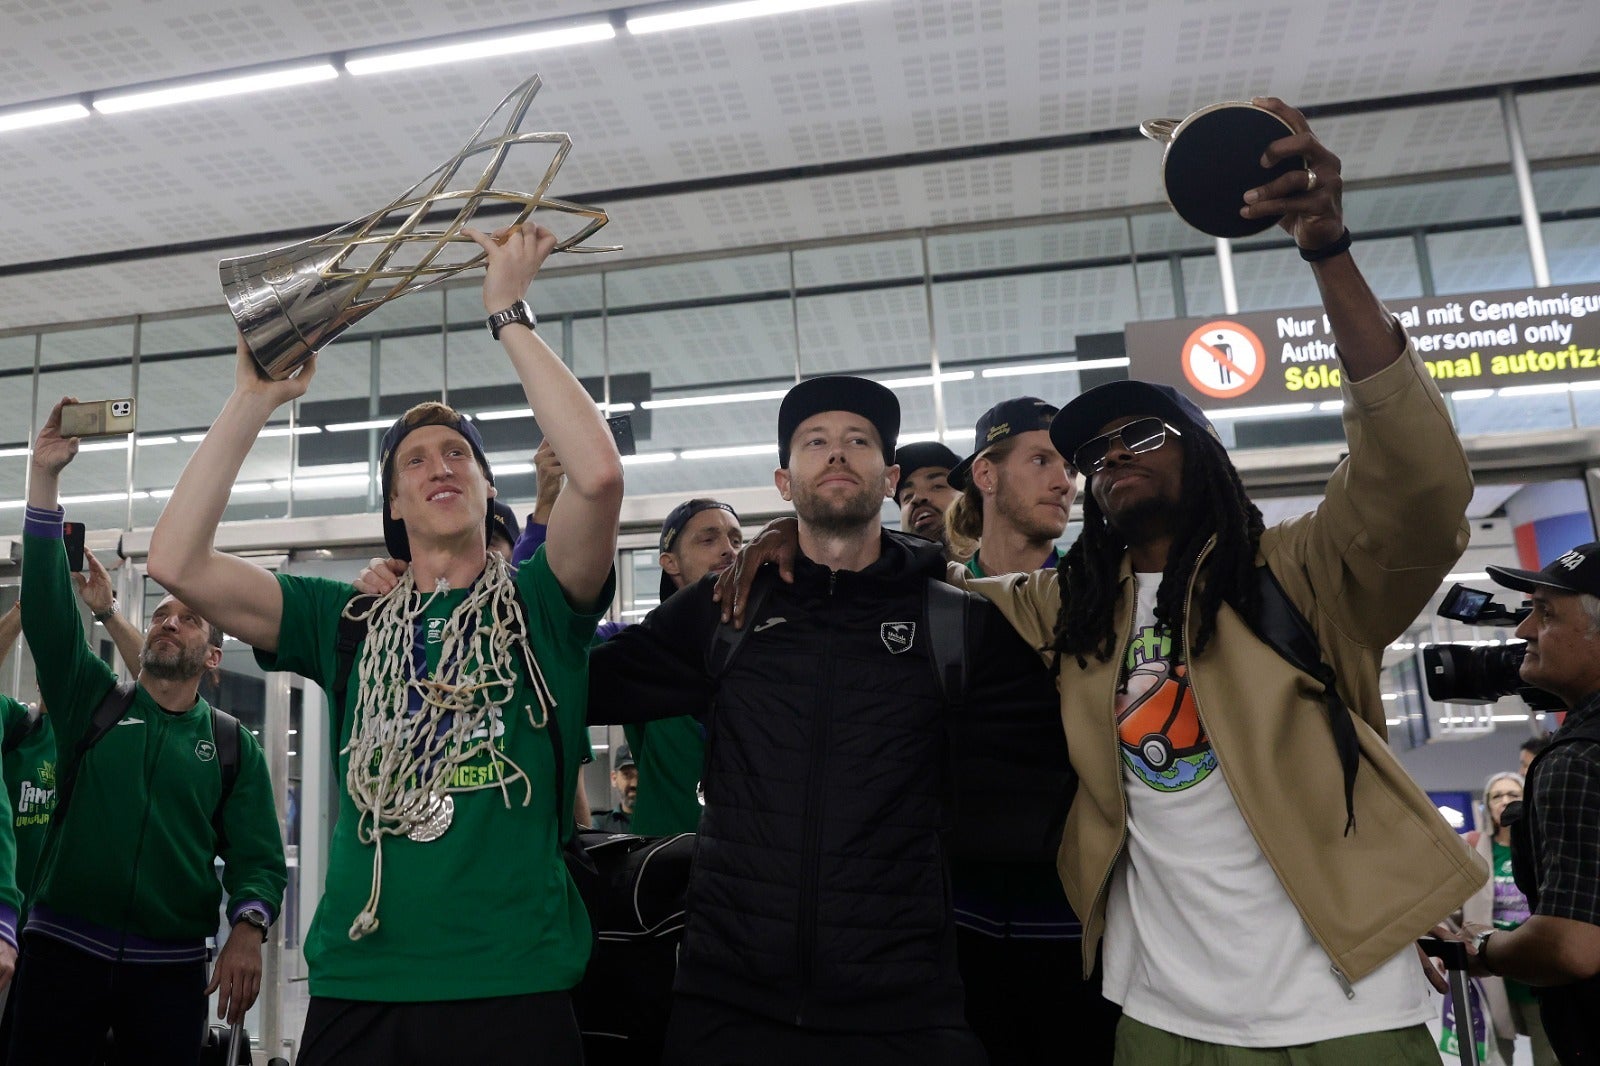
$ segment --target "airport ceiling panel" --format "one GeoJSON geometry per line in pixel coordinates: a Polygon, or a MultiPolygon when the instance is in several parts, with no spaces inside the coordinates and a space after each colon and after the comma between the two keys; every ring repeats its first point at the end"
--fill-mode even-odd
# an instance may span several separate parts
{"type": "MultiPolygon", "coordinates": [[[[1206,102],[1270,91],[1298,103],[1325,103],[1594,70],[1600,59],[1590,0],[1466,0],[1465,4],[1222,0],[1176,6],[1144,0],[871,0],[853,5],[536,53],[316,84],[5,133],[0,169],[10,208],[3,266],[343,222],[383,205],[455,151],[498,98],[530,70],[546,79],[527,127],[571,131],[576,144],[552,191],[567,196],[1049,136],[1130,128],[1145,117],[1183,115],[1206,102]]],[[[296,0],[274,3],[0,0],[2,105],[610,10],[605,4],[572,0],[296,0]]],[[[1160,202],[1157,146],[1125,141],[1046,153],[1007,155],[689,193],[618,198],[602,241],[626,245],[624,256],[652,256],[1160,202]]],[[[211,305],[217,300],[213,255],[152,258],[86,272],[49,271],[0,282],[0,328],[101,315],[211,305]]],[[[1345,156],[1352,179],[1505,161],[1497,104],[1491,101],[1328,120],[1318,131],[1345,156]]],[[[1522,104],[1532,156],[1573,155],[1600,141],[1600,94],[1590,89],[1540,95],[1522,104]]],[[[534,174],[538,166],[512,160],[507,176],[534,174]]]]}
{"type": "Polygon", "coordinates": [[[609,362],[612,375],[649,371],[653,390],[787,377],[793,377],[795,343],[792,312],[786,300],[612,316],[607,323],[609,362]]]}

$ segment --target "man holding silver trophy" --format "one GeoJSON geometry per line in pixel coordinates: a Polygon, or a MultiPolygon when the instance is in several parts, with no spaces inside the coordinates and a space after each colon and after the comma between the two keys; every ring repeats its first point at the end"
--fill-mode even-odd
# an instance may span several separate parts
{"type": "Polygon", "coordinates": [[[274,410],[306,393],[316,369],[312,356],[285,380],[266,379],[241,336],[234,392],[185,470],[152,536],[149,574],[255,648],[263,668],[298,671],[327,690],[341,786],[324,893],[305,944],[312,996],[299,1061],[303,1066],[514,1060],[516,1049],[540,1048],[541,1063],[580,1063],[583,1052],[568,993],[584,973],[592,939],[587,913],[562,858],[572,827],[571,799],[585,734],[588,642],[613,593],[612,567],[622,490],[622,465],[609,429],[586,391],[538,335],[524,295],[558,238],[531,222],[493,234],[461,230],[482,247],[488,268],[483,290],[491,330],[505,348],[542,430],[562,457],[569,484],[552,513],[545,547],[515,573],[486,547],[486,521],[495,490],[479,434],[468,418],[441,403],[422,403],[397,420],[383,438],[384,533],[391,555],[411,561],[410,571],[387,596],[357,598],[352,586],[329,580],[278,575],[214,549],[215,533],[242,462],[274,410]]]}

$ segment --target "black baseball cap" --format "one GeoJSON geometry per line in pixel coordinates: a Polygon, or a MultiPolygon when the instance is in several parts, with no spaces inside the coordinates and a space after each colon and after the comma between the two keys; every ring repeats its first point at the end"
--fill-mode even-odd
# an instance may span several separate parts
{"type": "Polygon", "coordinates": [[[936,441],[910,443],[899,448],[894,454],[894,463],[899,466],[899,479],[894,492],[897,498],[914,473],[927,468],[941,468],[949,471],[958,464],[959,458],[948,446],[936,441]]]}
{"type": "Polygon", "coordinates": [[[637,765],[629,747],[626,745],[619,745],[616,751],[615,761],[613,765],[613,770],[618,770],[637,765]]]}
{"type": "Polygon", "coordinates": [[[1600,596],[1600,542],[1592,542],[1569,549],[1538,572],[1489,565],[1485,569],[1497,584],[1520,592],[1531,593],[1537,588],[1549,588],[1571,593],[1600,596]]]}
{"type": "MultiPolygon", "coordinates": [[[[474,424],[467,417],[440,404],[441,413],[447,413],[448,417],[408,424],[404,415],[384,433],[380,446],[380,458],[382,497],[382,520],[385,544],[391,557],[408,561],[411,557],[408,535],[403,521],[391,517],[389,503],[392,494],[393,472],[393,454],[405,437],[415,430],[431,425],[440,425],[454,430],[467,440],[479,465],[490,485],[494,483],[493,475],[486,458],[482,438],[474,424]]],[[[492,496],[486,508],[486,524],[492,525],[494,500],[492,496]]],[[[511,539],[514,545],[516,538],[514,534],[511,539]]]]}
{"type": "MultiPolygon", "coordinates": [[[[707,498],[696,498],[679,503],[668,515],[662,525],[659,538],[659,551],[663,553],[673,551],[676,540],[687,524],[694,516],[707,510],[718,509],[725,511],[738,522],[739,516],[732,506],[724,502],[707,498]]],[[[663,570],[659,586],[661,602],[665,602],[678,589],[672,577],[663,570]]]]}
{"type": "Polygon", "coordinates": [[[488,538],[501,537],[514,547],[519,539],[519,522],[513,509],[493,496],[490,500],[487,529],[488,538]]]}
{"type": "Polygon", "coordinates": [[[951,486],[959,490],[965,489],[973,462],[995,444],[1022,433],[1049,429],[1058,409],[1040,398],[1025,396],[1002,401],[980,415],[975,426],[975,451],[951,469],[947,479],[951,486]]]}
{"type": "Polygon", "coordinates": [[[803,421],[819,413],[830,411],[845,411],[865,417],[879,433],[885,465],[893,465],[901,415],[898,399],[887,387],[866,378],[839,375],[813,378],[798,383],[786,393],[780,406],[778,428],[779,466],[788,468],[792,437],[803,421]]]}
{"type": "Polygon", "coordinates": [[[1101,427],[1113,419],[1126,416],[1156,416],[1184,427],[1193,427],[1205,431],[1220,442],[1220,438],[1214,426],[1198,406],[1172,386],[1135,380],[1125,380],[1099,385],[1071,400],[1054,418],[1049,427],[1052,441],[1060,454],[1070,463],[1078,449],[1101,433],[1101,427]]]}

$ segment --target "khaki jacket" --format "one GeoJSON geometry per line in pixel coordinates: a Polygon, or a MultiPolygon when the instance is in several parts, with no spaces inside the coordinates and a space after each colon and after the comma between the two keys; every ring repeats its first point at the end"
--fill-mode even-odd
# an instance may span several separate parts
{"type": "MultiPolygon", "coordinates": [[[[1344,424],[1350,451],[1329,480],[1325,498],[1317,510],[1266,530],[1259,554],[1313,628],[1357,727],[1361,756],[1354,794],[1355,828],[1346,836],[1342,770],[1317,685],[1261,641],[1232,609],[1222,606],[1212,642],[1188,663],[1193,695],[1225,780],[1253,836],[1316,940],[1346,981],[1361,979],[1459,907],[1488,877],[1487,867],[1450,828],[1388,748],[1379,682],[1382,651],[1414,621],[1468,543],[1465,509],[1473,488],[1466,458],[1438,391],[1412,347],[1396,363],[1362,381],[1344,384],[1344,424]]],[[[1115,655],[1108,662],[1063,660],[1060,671],[1061,716],[1079,787],[1067,819],[1057,865],[1067,897],[1084,922],[1084,972],[1090,971],[1104,926],[1110,876],[1125,844],[1127,811],[1113,703],[1136,605],[1131,563],[1123,558],[1115,655]]],[[[1059,608],[1057,573],[1040,573],[958,581],[994,603],[1047,660],[1059,608]]]]}

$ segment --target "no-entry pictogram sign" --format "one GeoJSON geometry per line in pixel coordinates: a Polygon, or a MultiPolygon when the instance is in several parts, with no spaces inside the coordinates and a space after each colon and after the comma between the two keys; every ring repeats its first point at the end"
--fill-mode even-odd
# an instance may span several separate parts
{"type": "Polygon", "coordinates": [[[1261,380],[1266,364],[1265,354],[1261,341],[1250,329],[1231,321],[1219,320],[1206,323],[1190,334],[1182,348],[1182,366],[1186,378],[1195,389],[1208,396],[1220,399],[1235,398],[1247,392],[1261,380]]]}

